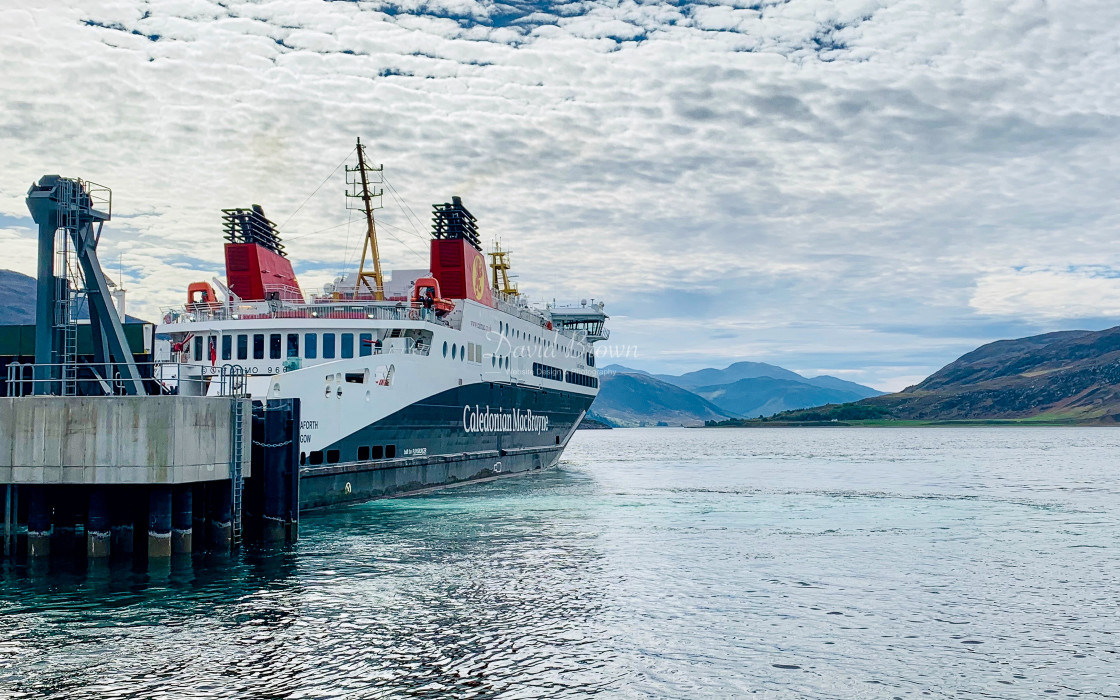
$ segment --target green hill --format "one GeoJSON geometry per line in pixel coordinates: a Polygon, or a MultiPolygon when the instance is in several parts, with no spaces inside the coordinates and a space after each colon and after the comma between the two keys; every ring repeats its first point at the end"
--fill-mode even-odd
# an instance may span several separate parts
{"type": "Polygon", "coordinates": [[[866,393],[838,388],[826,388],[806,383],[803,379],[799,381],[769,377],[755,377],[724,384],[695,388],[694,393],[710,401],[721,409],[739,416],[769,416],[779,412],[817,405],[855,401],[865,397],[866,393]]]}
{"type": "Polygon", "coordinates": [[[1114,424],[1120,421],[1120,326],[1101,331],[1068,331],[990,343],[962,356],[918,384],[895,394],[888,394],[838,406],[825,406],[775,414],[771,421],[804,422],[874,418],[896,421],[1017,421],[1080,424],[1114,424]]]}

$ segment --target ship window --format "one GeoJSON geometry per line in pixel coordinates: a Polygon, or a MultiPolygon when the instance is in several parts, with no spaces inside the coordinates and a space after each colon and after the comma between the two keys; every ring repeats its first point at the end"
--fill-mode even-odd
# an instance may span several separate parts
{"type": "Polygon", "coordinates": [[[457,355],[457,346],[453,343],[452,348],[451,355],[452,359],[456,359],[457,355]]]}
{"type": "Polygon", "coordinates": [[[223,360],[228,360],[232,359],[232,336],[228,335],[222,335],[222,352],[221,356],[223,360]]]}
{"type": "Polygon", "coordinates": [[[385,445],[385,456],[387,459],[391,459],[395,457],[396,453],[396,445],[385,445]]]}
{"type": "Polygon", "coordinates": [[[359,446],[357,449],[357,457],[359,461],[365,461],[369,459],[370,451],[369,446],[359,446]]]}
{"type": "Polygon", "coordinates": [[[308,461],[310,465],[319,465],[323,464],[324,456],[322,451],[312,451],[308,457],[308,461]]]}
{"type": "Polygon", "coordinates": [[[248,336],[245,334],[239,334],[237,337],[237,360],[245,360],[248,356],[248,336]]]}
{"type": "Polygon", "coordinates": [[[264,359],[264,334],[253,334],[253,359],[264,359]]]}
{"type": "Polygon", "coordinates": [[[287,336],[287,357],[291,358],[294,357],[299,357],[299,333],[289,333],[287,336]]]}
{"type": "Polygon", "coordinates": [[[334,333],[323,333],[323,348],[322,357],[325,359],[333,359],[335,356],[335,341],[336,337],[334,333]]]}
{"type": "Polygon", "coordinates": [[[383,447],[380,445],[376,445],[372,447],[372,459],[379,459],[383,458],[383,447]]]}
{"type": "Polygon", "coordinates": [[[202,336],[195,336],[193,344],[193,358],[195,362],[201,361],[202,357],[202,346],[203,340],[202,336]]]}
{"type": "Polygon", "coordinates": [[[445,357],[446,357],[448,353],[448,345],[446,341],[445,342],[444,340],[442,350],[444,358],[445,357]]]}
{"type": "Polygon", "coordinates": [[[460,356],[460,361],[465,361],[467,353],[466,352],[467,349],[465,345],[462,349],[461,347],[460,356]]]}
{"type": "Polygon", "coordinates": [[[270,334],[269,345],[270,359],[279,359],[281,356],[281,334],[275,333],[277,334],[270,334]]]}
{"type": "Polygon", "coordinates": [[[345,375],[345,381],[348,383],[365,383],[365,372],[347,372],[345,375]]]}
{"type": "Polygon", "coordinates": [[[373,346],[372,333],[361,333],[359,337],[359,352],[360,356],[368,356],[372,354],[373,346]]]}
{"type": "Polygon", "coordinates": [[[340,356],[343,358],[350,358],[354,357],[353,346],[354,335],[351,333],[342,333],[340,341],[340,356]]]}
{"type": "Polygon", "coordinates": [[[309,359],[316,359],[317,355],[317,333],[307,333],[304,337],[304,347],[305,357],[309,359]]]}
{"type": "Polygon", "coordinates": [[[301,452],[300,455],[300,465],[306,465],[307,461],[307,456],[306,452],[301,452]]]}
{"type": "Polygon", "coordinates": [[[492,355],[491,359],[492,367],[496,366],[496,360],[495,356],[492,355]]]}
{"type": "Polygon", "coordinates": [[[327,450],[326,455],[326,459],[327,463],[331,464],[338,463],[340,459],[340,451],[335,449],[336,450],[327,450]]]}

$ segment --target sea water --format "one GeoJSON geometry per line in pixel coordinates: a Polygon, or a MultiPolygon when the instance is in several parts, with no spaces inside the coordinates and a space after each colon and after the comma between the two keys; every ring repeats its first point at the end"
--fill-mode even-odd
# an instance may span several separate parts
{"type": "Polygon", "coordinates": [[[9,567],[0,579],[0,698],[467,698],[590,697],[617,698],[983,698],[1116,697],[1120,691],[1120,429],[1002,428],[644,429],[578,432],[556,470],[303,515],[299,544],[278,554],[246,551],[227,560],[197,559],[147,571],[115,567],[35,574],[9,567]]]}

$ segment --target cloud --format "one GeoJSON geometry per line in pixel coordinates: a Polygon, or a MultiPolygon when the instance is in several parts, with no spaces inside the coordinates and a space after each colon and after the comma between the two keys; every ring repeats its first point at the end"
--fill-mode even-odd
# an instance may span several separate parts
{"type": "Polygon", "coordinates": [[[990,273],[980,278],[970,302],[971,306],[981,314],[1033,318],[1045,321],[1068,319],[1094,319],[1120,316],[1120,271],[1105,267],[1095,267],[1063,269],[1027,268],[990,273]]]}
{"type": "MultiPolygon", "coordinates": [[[[999,332],[1030,333],[1082,322],[1090,294],[1112,294],[1108,278],[1061,270],[1120,269],[1117,208],[1111,190],[1119,172],[1120,62],[1109,29],[1120,17],[1120,5],[1084,0],[1058,8],[1037,0],[909,0],[495,3],[470,0],[318,3],[115,0],[76,4],[57,2],[0,10],[0,153],[0,216],[23,217],[26,187],[46,171],[85,177],[113,187],[115,216],[101,245],[106,261],[123,257],[131,308],[154,317],[160,306],[179,303],[187,283],[221,270],[220,208],[256,202],[284,222],[344,158],[359,134],[411,212],[387,197],[382,241],[387,267],[423,266],[429,205],[461,193],[487,236],[500,236],[512,250],[522,289],[541,299],[595,296],[617,315],[613,339],[648,346],[651,367],[761,358],[801,367],[863,368],[859,379],[887,386],[935,368],[999,332]],[[705,328],[736,336],[700,345],[705,328]]],[[[306,285],[319,285],[353,265],[361,231],[348,226],[339,174],[284,226],[291,254],[306,285]]],[[[24,269],[32,231],[0,224],[24,269]]]]}

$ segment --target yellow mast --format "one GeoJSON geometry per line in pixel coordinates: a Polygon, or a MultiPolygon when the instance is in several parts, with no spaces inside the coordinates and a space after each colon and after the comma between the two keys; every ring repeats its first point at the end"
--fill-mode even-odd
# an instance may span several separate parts
{"type": "Polygon", "coordinates": [[[378,249],[373,211],[380,206],[380,202],[375,207],[373,200],[382,196],[383,189],[370,190],[370,174],[377,178],[373,184],[382,183],[383,166],[373,167],[366,164],[363,145],[358,137],[357,142],[358,165],[355,169],[347,166],[348,184],[354,186],[354,192],[347,191],[347,198],[361,199],[367,223],[367,230],[354,292],[357,296],[363,283],[378,301],[384,300],[384,287],[378,249]],[[367,253],[372,255],[372,272],[367,272],[365,268],[367,253]],[[358,173],[361,178],[351,178],[352,173],[358,173]],[[369,278],[373,278],[373,285],[370,284],[369,278]]]}
{"type": "Polygon", "coordinates": [[[516,284],[510,282],[508,273],[510,269],[509,257],[509,251],[501,251],[500,242],[495,241],[493,252],[487,254],[491,257],[492,279],[492,288],[501,292],[506,295],[515,296],[519,294],[516,284]]]}

